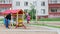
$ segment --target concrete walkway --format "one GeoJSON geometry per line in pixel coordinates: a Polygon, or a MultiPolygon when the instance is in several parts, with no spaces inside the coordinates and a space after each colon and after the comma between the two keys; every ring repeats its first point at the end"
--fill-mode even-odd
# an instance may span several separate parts
{"type": "MultiPolygon", "coordinates": [[[[39,26],[41,27],[35,26],[27,26],[30,24],[27,25],[25,24],[27,28],[28,29],[23,29],[25,28],[20,27],[16,29],[12,27],[10,28],[12,29],[7,29],[2,25],[0,25],[0,34],[60,34],[59,31],[60,33],[59,29],[60,31],[60,29],[50,28],[43,26],[45,27],[41,26],[43,27],[39,26]]],[[[37,22],[31,22],[32,24],[37,22]]],[[[40,22],[39,21],[39,23],[40,23],[40,22]]],[[[44,23],[44,22],[43,21],[43,23],[44,23]]]]}
{"type": "Polygon", "coordinates": [[[15,30],[11,31],[13,30],[8,30],[6,31],[0,31],[0,34],[59,34],[57,32],[47,31],[24,31],[18,30],[19,31],[15,30]]]}
{"type": "MultiPolygon", "coordinates": [[[[43,28],[41,27],[45,28],[50,29],[53,31],[55,31],[59,34],[60,34],[60,29],[58,28],[53,28],[45,26],[40,26],[30,25],[32,26],[39,27],[43,28]]],[[[50,30],[49,29],[49,31],[50,31],[50,30]]]]}
{"type": "Polygon", "coordinates": [[[0,34],[58,34],[58,32],[48,28],[42,27],[31,26],[27,26],[26,25],[27,29],[25,29],[21,27],[20,27],[16,29],[12,28],[13,29],[7,29],[3,26],[1,24],[0,29],[0,34]]]}

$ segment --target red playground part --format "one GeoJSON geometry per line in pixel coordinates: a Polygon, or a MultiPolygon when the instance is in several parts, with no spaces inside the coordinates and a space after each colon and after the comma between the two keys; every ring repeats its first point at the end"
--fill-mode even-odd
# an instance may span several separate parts
{"type": "Polygon", "coordinates": [[[20,27],[24,27],[25,30],[26,28],[26,27],[23,23],[22,26],[16,25],[16,28],[20,27]]]}

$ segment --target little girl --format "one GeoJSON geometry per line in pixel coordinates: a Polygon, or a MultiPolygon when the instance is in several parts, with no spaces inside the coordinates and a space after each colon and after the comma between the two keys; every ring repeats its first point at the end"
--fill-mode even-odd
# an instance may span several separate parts
{"type": "Polygon", "coordinates": [[[27,16],[27,23],[29,23],[30,19],[30,15],[29,14],[25,15],[27,16]]]}

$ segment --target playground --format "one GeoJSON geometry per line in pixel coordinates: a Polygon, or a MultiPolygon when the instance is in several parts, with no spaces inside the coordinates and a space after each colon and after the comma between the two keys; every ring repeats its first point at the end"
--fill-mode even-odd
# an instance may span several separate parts
{"type": "Polygon", "coordinates": [[[35,20],[35,21],[33,21],[32,20],[30,21],[28,20],[28,21],[27,20],[24,20],[24,17],[26,14],[23,10],[6,10],[5,12],[3,12],[4,15],[3,15],[3,18],[8,14],[11,14],[11,22],[10,23],[9,29],[6,28],[4,24],[4,21],[3,21],[4,19],[0,19],[0,21],[2,21],[2,22],[0,22],[0,30],[1,32],[0,33],[2,33],[3,32],[3,34],[6,33],[6,30],[9,33],[11,32],[11,34],[14,33],[14,34],[17,34],[17,33],[27,34],[27,33],[35,34],[38,33],[38,34],[41,33],[41,34],[48,34],[49,33],[49,34],[57,34],[58,33],[56,30],[50,28],[46,28],[46,27],[41,27],[41,24],[44,24],[42,26],[47,26],[50,25],[50,24],[53,25],[54,24],[54,25],[57,25],[60,26],[59,24],[60,24],[59,22],[56,22],[54,21],[54,23],[53,23],[50,21],[50,23],[49,22],[44,22],[44,21],[41,22],[41,21],[37,21],[35,20]],[[45,25],[45,24],[48,24],[48,25],[45,25]],[[55,23],[57,23],[57,24],[55,24],[55,23]],[[36,32],[36,33],[33,33],[36,32]],[[29,21],[29,22],[28,21],[29,21]],[[3,23],[2,23],[3,22],[3,23]],[[13,32],[12,32],[13,31],[13,32]],[[31,33],[32,32],[32,33],[31,33]]]}

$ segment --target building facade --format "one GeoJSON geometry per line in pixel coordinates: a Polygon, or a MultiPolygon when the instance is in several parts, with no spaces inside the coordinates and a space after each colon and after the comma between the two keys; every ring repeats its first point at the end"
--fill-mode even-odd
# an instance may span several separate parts
{"type": "Polygon", "coordinates": [[[6,10],[10,9],[12,6],[12,0],[0,0],[0,16],[4,14],[1,13],[4,12],[6,10]]]}
{"type": "Polygon", "coordinates": [[[2,12],[11,8],[12,6],[12,0],[0,0],[0,12],[2,12]]]}
{"type": "Polygon", "coordinates": [[[49,5],[48,9],[49,7],[49,17],[60,17],[60,0],[50,0],[47,2],[49,2],[48,6],[49,5]]]}
{"type": "Polygon", "coordinates": [[[43,18],[43,17],[47,18],[48,16],[48,0],[38,0],[37,3],[36,9],[37,9],[36,13],[38,17],[39,18],[43,18]]]}
{"type": "Polygon", "coordinates": [[[12,3],[12,9],[19,9],[28,10],[26,9],[30,10],[31,8],[30,7],[32,3],[35,7],[36,11],[36,16],[40,17],[44,17],[47,16],[48,18],[48,0],[13,0],[12,3]]]}
{"type": "Polygon", "coordinates": [[[30,9],[30,4],[34,2],[36,2],[36,0],[13,0],[12,3],[12,8],[15,9],[21,9],[25,10],[26,9],[30,9]]]}
{"type": "Polygon", "coordinates": [[[28,11],[32,9],[30,7],[32,3],[35,7],[36,11],[36,16],[38,16],[38,18],[43,17],[47,18],[47,17],[51,18],[52,17],[60,17],[60,0],[0,0],[0,13],[11,8],[14,9],[23,9],[24,11],[28,11]]]}

